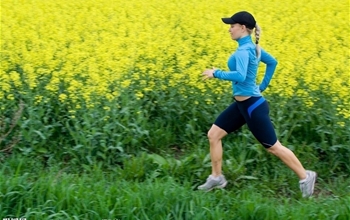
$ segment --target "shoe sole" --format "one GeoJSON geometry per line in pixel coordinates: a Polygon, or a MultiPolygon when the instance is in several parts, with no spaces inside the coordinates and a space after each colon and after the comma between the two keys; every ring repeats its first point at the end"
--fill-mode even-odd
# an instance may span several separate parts
{"type": "MultiPolygon", "coordinates": [[[[215,186],[207,190],[205,190],[207,192],[212,191],[214,189],[223,189],[225,186],[226,188],[226,186],[228,182],[229,181],[225,181],[223,184],[215,186]]],[[[201,189],[203,190],[205,189],[201,189]]]]}

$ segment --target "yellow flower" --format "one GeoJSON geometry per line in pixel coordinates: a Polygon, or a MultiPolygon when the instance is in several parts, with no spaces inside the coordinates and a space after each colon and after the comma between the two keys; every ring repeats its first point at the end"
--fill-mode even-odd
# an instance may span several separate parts
{"type": "Polygon", "coordinates": [[[41,95],[36,95],[35,98],[35,104],[38,104],[42,102],[43,98],[43,96],[41,95]]]}
{"type": "Polygon", "coordinates": [[[11,71],[9,75],[13,84],[15,85],[15,87],[21,88],[22,85],[19,73],[15,71],[11,71]]]}
{"type": "Polygon", "coordinates": [[[14,95],[12,94],[8,94],[6,98],[9,100],[14,100],[14,95]]]}
{"type": "Polygon", "coordinates": [[[346,126],[345,125],[345,122],[341,121],[336,123],[342,127],[346,126]]]}
{"type": "Polygon", "coordinates": [[[134,95],[136,95],[137,99],[140,99],[144,97],[144,94],[142,92],[138,92],[134,95]]]}
{"type": "Polygon", "coordinates": [[[65,94],[61,94],[59,95],[59,99],[61,102],[65,102],[66,98],[67,100],[67,95],[65,94]]]}
{"type": "Polygon", "coordinates": [[[111,110],[109,106],[105,106],[102,108],[106,111],[110,111],[111,110]]]}

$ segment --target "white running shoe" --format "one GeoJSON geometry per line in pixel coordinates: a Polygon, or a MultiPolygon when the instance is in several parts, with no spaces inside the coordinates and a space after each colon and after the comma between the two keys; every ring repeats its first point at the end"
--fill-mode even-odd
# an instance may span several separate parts
{"type": "Polygon", "coordinates": [[[199,186],[198,189],[200,190],[209,191],[215,188],[223,188],[227,185],[227,181],[223,175],[221,175],[217,177],[215,177],[211,175],[209,175],[209,176],[204,184],[199,186]]]}
{"type": "Polygon", "coordinates": [[[306,170],[306,173],[307,177],[303,180],[299,181],[300,189],[302,192],[302,196],[305,197],[309,197],[313,194],[314,190],[314,187],[317,176],[316,172],[312,171],[306,170]]]}

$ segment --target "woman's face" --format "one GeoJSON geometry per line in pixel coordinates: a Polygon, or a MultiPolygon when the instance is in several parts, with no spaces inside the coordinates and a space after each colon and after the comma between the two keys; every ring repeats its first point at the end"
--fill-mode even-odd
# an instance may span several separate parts
{"type": "Polygon", "coordinates": [[[246,30],[245,26],[237,23],[235,24],[231,24],[229,30],[230,34],[232,39],[235,40],[239,39],[243,36],[246,31],[246,30]]]}

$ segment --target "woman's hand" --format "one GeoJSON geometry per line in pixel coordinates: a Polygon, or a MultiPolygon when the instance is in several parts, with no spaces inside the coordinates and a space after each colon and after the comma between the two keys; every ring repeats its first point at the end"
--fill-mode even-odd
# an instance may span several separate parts
{"type": "Polygon", "coordinates": [[[201,74],[204,76],[203,79],[204,80],[211,78],[212,78],[215,76],[213,75],[216,69],[217,68],[212,68],[214,69],[207,69],[201,74]]]}

